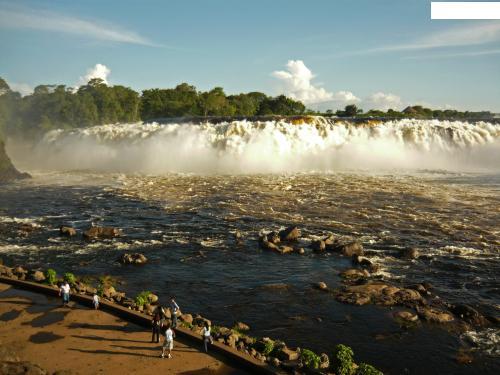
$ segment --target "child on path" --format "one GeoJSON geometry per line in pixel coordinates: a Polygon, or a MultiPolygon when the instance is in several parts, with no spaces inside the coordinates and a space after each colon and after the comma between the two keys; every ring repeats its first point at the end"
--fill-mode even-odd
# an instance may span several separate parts
{"type": "Polygon", "coordinates": [[[96,311],[99,307],[99,297],[95,292],[93,296],[93,301],[94,309],[96,309],[96,311]]]}
{"type": "Polygon", "coordinates": [[[173,349],[173,340],[175,336],[174,332],[170,326],[170,324],[167,324],[166,329],[167,327],[165,334],[165,339],[162,350],[161,358],[165,358],[165,353],[167,354],[167,358],[172,358],[171,352],[173,349]]]}
{"type": "Polygon", "coordinates": [[[67,306],[69,302],[70,292],[70,286],[66,280],[61,286],[59,292],[59,296],[63,295],[62,296],[63,302],[63,306],[67,306]]]}

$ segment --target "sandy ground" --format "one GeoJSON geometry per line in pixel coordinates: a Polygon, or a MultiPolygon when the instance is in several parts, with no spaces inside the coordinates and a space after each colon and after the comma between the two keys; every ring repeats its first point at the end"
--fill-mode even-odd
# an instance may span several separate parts
{"type": "Polygon", "coordinates": [[[16,289],[0,283],[0,345],[4,354],[9,351],[23,361],[28,361],[36,364],[50,372],[70,370],[72,374],[182,374],[199,375],[206,374],[229,375],[246,373],[222,362],[220,357],[207,355],[201,352],[199,348],[190,346],[180,339],[175,341],[172,359],[160,359],[161,349],[160,344],[151,343],[151,333],[143,328],[120,319],[102,311],[95,311],[73,303],[68,308],[62,307],[59,299],[16,289]]]}

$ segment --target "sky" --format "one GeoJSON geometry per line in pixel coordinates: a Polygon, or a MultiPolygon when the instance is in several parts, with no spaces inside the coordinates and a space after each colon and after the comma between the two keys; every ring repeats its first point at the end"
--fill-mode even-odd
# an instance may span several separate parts
{"type": "Polygon", "coordinates": [[[455,108],[463,110],[490,110],[500,113],[500,20],[430,20],[430,0],[323,0],[305,1],[283,0],[253,0],[111,1],[0,1],[0,74],[14,89],[26,94],[39,84],[64,84],[75,87],[94,77],[104,78],[109,84],[125,85],[137,90],[174,87],[181,82],[193,83],[200,91],[222,86],[227,94],[255,91],[261,91],[271,95],[285,94],[303,101],[309,108],[336,109],[354,103],[362,108],[401,109],[410,104],[419,104],[436,108],[455,108]]]}

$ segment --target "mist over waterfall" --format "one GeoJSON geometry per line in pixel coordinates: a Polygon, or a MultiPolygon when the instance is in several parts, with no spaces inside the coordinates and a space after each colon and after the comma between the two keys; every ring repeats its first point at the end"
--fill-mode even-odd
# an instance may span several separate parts
{"type": "Polygon", "coordinates": [[[375,170],[398,169],[442,169],[456,171],[498,171],[500,167],[500,125],[486,122],[470,123],[458,121],[418,120],[409,119],[358,124],[318,117],[298,121],[288,120],[254,121],[248,120],[198,124],[186,122],[162,124],[156,123],[141,123],[106,125],[74,130],[56,130],[48,132],[32,149],[30,153],[12,151],[15,159],[32,169],[69,170],[87,170],[117,172],[133,172],[159,174],[171,172],[200,173],[225,173],[230,174],[329,171],[351,169],[375,170]]]}

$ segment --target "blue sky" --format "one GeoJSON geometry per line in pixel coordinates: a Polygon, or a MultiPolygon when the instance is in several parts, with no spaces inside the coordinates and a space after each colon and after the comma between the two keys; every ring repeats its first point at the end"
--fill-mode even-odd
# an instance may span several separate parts
{"type": "Polygon", "coordinates": [[[354,102],[366,109],[373,107],[402,107],[408,104],[423,104],[435,107],[451,107],[470,110],[489,109],[500,113],[500,21],[462,21],[430,20],[430,0],[329,0],[302,1],[282,0],[253,1],[219,0],[148,1],[0,1],[0,73],[13,87],[27,91],[39,84],[62,83],[71,86],[81,84],[87,78],[100,72],[92,68],[97,64],[104,64],[111,72],[104,75],[110,84],[122,84],[138,90],[154,87],[172,87],[181,82],[188,82],[203,90],[222,85],[227,93],[261,91],[271,94],[285,93],[302,100],[312,107],[337,108],[354,102]]]}

